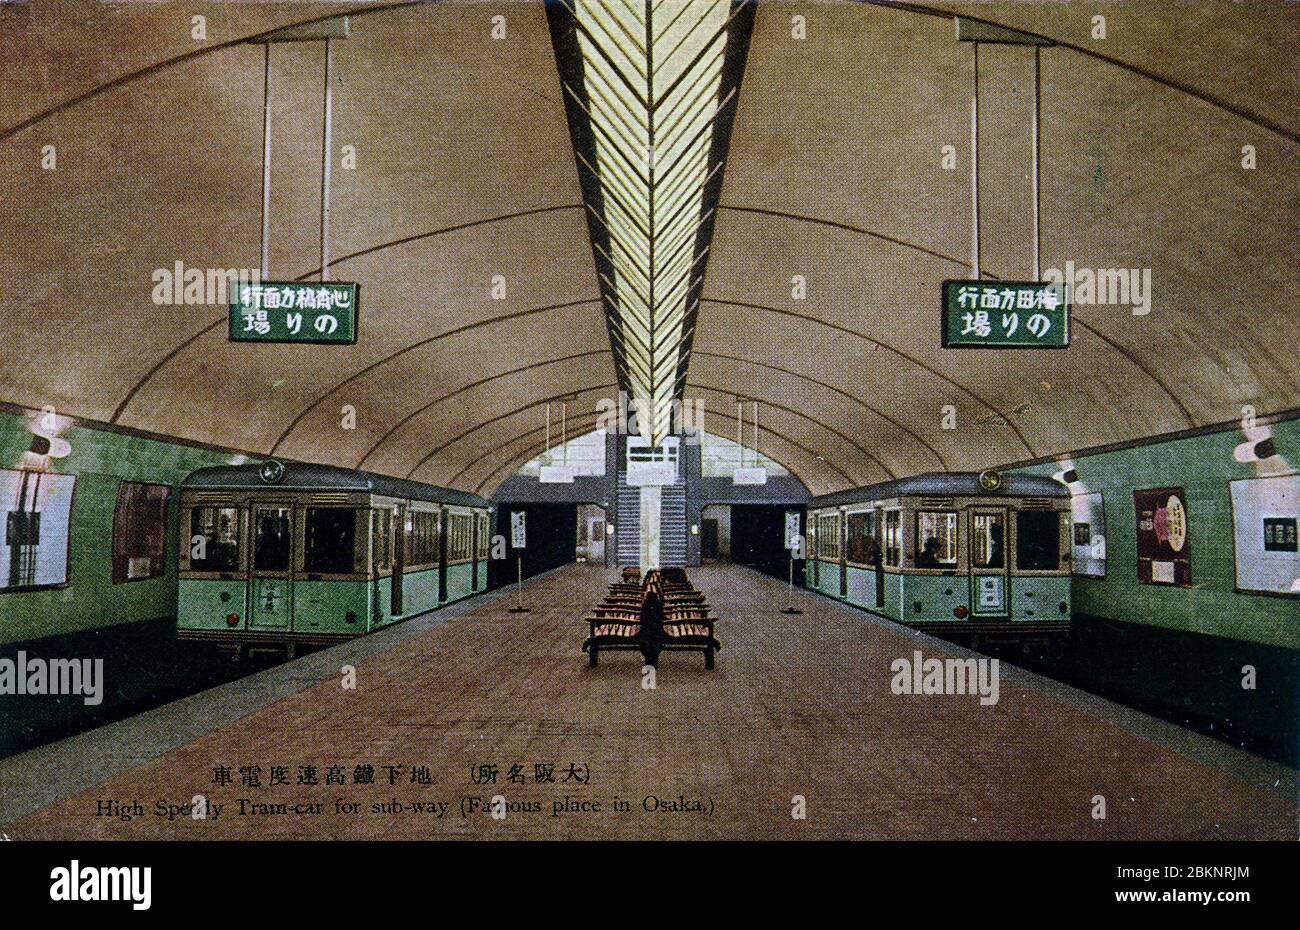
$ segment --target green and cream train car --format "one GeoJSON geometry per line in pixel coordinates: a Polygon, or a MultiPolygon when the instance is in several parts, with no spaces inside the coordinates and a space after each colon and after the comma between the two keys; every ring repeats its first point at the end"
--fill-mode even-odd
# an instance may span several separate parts
{"type": "Polygon", "coordinates": [[[483,497],[387,476],[326,466],[269,461],[259,464],[206,468],[194,472],[181,484],[179,550],[178,638],[214,642],[233,649],[269,644],[293,652],[296,644],[325,644],[355,637],[486,590],[489,546],[489,504],[483,497]]]}
{"type": "Polygon", "coordinates": [[[1047,477],[986,471],[981,473],[941,473],[925,474],[814,498],[807,505],[805,582],[808,587],[916,628],[948,634],[1042,634],[1068,631],[1071,617],[1070,498],[1067,486],[1047,477]]]}

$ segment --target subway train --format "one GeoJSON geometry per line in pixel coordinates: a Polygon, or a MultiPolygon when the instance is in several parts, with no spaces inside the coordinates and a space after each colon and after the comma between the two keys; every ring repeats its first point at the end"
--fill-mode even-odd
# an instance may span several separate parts
{"type": "Polygon", "coordinates": [[[930,473],[812,498],[806,510],[807,558],[804,581],[809,588],[919,629],[946,634],[1057,634],[1071,629],[1071,499],[1067,486],[1049,477],[988,471],[977,473],[930,473]]]}
{"type": "Polygon", "coordinates": [[[361,635],[486,590],[489,547],[489,504],[476,495],[382,475],[334,467],[269,461],[256,464],[199,468],[180,485],[177,636],[185,640],[204,640],[239,653],[249,647],[284,648],[291,656],[299,644],[328,644],[361,635]]]}

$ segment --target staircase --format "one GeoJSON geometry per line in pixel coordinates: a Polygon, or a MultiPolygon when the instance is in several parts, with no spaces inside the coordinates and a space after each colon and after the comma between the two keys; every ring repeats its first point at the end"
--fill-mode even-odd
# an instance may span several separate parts
{"type": "Polygon", "coordinates": [[[619,468],[617,480],[616,563],[620,566],[632,565],[637,566],[640,562],[640,488],[627,485],[624,468],[619,468]]]}
{"type": "MultiPolygon", "coordinates": [[[[685,567],[687,563],[688,532],[686,510],[686,485],[684,473],[679,469],[674,483],[659,486],[660,512],[659,566],[664,567],[685,567]]],[[[628,485],[625,467],[619,467],[617,478],[616,560],[618,565],[641,565],[641,486],[628,485]]]]}
{"type": "Polygon", "coordinates": [[[685,482],[679,473],[677,482],[672,485],[666,485],[661,488],[661,516],[660,565],[665,568],[674,567],[685,567],[687,563],[687,531],[685,482]]]}

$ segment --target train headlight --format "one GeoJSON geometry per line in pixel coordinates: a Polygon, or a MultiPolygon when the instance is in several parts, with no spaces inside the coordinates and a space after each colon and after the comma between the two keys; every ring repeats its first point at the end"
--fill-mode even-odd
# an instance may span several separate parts
{"type": "Polygon", "coordinates": [[[959,619],[966,618],[968,611],[965,606],[959,605],[953,609],[953,614],[959,619]]]}
{"type": "Polygon", "coordinates": [[[1003,482],[1002,476],[995,469],[986,469],[979,474],[978,479],[979,486],[987,491],[995,491],[1001,487],[1003,482]]]}
{"type": "Polygon", "coordinates": [[[227,615],[226,620],[228,626],[232,627],[236,626],[239,622],[239,617],[236,613],[231,613],[227,615]]]}

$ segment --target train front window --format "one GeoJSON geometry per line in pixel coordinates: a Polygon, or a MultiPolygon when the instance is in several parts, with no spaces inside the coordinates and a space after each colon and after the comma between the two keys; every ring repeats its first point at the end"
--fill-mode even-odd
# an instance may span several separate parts
{"type": "Polygon", "coordinates": [[[1060,568],[1060,515],[1055,511],[1046,510],[1042,511],[1017,511],[1017,567],[1022,570],[1039,571],[1054,570],[1060,568]]]}
{"type": "Polygon", "coordinates": [[[997,514],[975,513],[973,518],[972,563],[975,568],[1003,568],[1005,563],[1005,527],[1001,516],[997,514]]]}
{"type": "Polygon", "coordinates": [[[952,511],[936,512],[918,511],[917,516],[917,523],[915,563],[916,568],[935,568],[955,565],[957,561],[957,513],[952,511]]]}
{"type": "Polygon", "coordinates": [[[287,572],[289,568],[292,535],[291,530],[291,510],[286,507],[264,508],[259,507],[254,510],[255,519],[254,564],[255,570],[264,571],[287,572]]]}
{"type": "Polygon", "coordinates": [[[234,572],[240,569],[239,538],[239,509],[234,507],[196,507],[191,510],[190,545],[190,571],[234,572]],[[199,546],[196,537],[203,543],[199,546]]]}
{"type": "Polygon", "coordinates": [[[304,571],[317,574],[345,574],[354,572],[354,557],[356,537],[356,510],[352,508],[326,507],[316,507],[306,509],[304,528],[304,571]]]}

